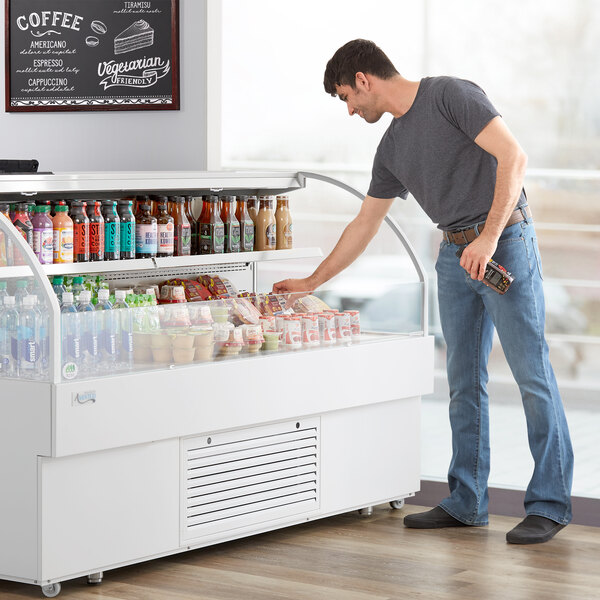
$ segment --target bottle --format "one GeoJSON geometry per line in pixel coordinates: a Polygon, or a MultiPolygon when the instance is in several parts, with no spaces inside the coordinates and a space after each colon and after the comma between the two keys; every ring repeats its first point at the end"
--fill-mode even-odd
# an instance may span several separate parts
{"type": "Polygon", "coordinates": [[[0,308],[3,304],[4,298],[8,297],[7,286],[7,282],[5,281],[0,281],[0,308]]]}
{"type": "Polygon", "coordinates": [[[135,259],[136,255],[136,219],[132,211],[133,202],[128,199],[118,200],[118,215],[120,219],[120,258],[124,260],[135,259]]]}
{"type": "Polygon", "coordinates": [[[200,248],[201,254],[216,254],[224,252],[224,227],[218,211],[218,196],[208,196],[208,201],[209,207],[205,215],[203,210],[202,220],[200,227],[200,248]]]}
{"type": "Polygon", "coordinates": [[[33,308],[37,315],[37,333],[36,337],[38,341],[38,364],[38,377],[41,379],[47,379],[48,375],[49,359],[49,314],[43,301],[40,302],[37,296],[33,296],[33,308]]]}
{"type": "Polygon", "coordinates": [[[81,357],[81,319],[74,301],[73,292],[64,292],[63,297],[63,303],[61,309],[61,329],[62,333],[61,356],[62,374],[65,379],[73,379],[79,374],[81,357]]]}
{"type": "Polygon", "coordinates": [[[39,378],[39,341],[37,337],[39,331],[38,314],[34,309],[34,305],[37,299],[32,295],[28,295],[23,298],[23,302],[22,306],[19,310],[16,361],[16,376],[28,379],[35,379],[39,378]]]}
{"type": "Polygon", "coordinates": [[[136,219],[136,221],[141,214],[141,206],[146,204],[150,205],[149,197],[144,195],[136,195],[135,198],[134,208],[133,213],[136,219]]]}
{"type": "Polygon", "coordinates": [[[89,220],[89,261],[104,261],[105,243],[104,238],[105,234],[104,219],[101,213],[101,201],[90,201],[87,207],[87,213],[89,220]]]}
{"type": "Polygon", "coordinates": [[[157,232],[158,230],[158,244],[157,257],[169,257],[174,255],[174,219],[167,213],[167,202],[166,197],[162,201],[158,203],[157,232]]]}
{"type": "Polygon", "coordinates": [[[80,314],[81,324],[81,366],[82,374],[88,376],[96,373],[97,369],[98,355],[98,340],[97,317],[94,307],[91,302],[91,292],[88,290],[83,290],[79,297],[79,302],[77,309],[80,314]]]}
{"type": "Polygon", "coordinates": [[[140,204],[139,211],[136,217],[135,233],[136,245],[136,258],[151,258],[157,256],[158,236],[157,219],[150,214],[151,208],[149,204],[140,204]]]}
{"type": "Polygon", "coordinates": [[[133,370],[133,313],[126,301],[126,290],[115,290],[115,301],[114,310],[118,319],[118,326],[117,351],[118,357],[117,368],[128,370],[133,370]]]}
{"type": "Polygon", "coordinates": [[[118,328],[117,313],[113,312],[113,307],[109,300],[109,290],[105,288],[98,290],[98,302],[96,306],[96,311],[101,311],[97,318],[98,322],[99,367],[101,371],[110,371],[115,369],[117,358],[117,340],[118,328]]]}
{"type": "Polygon", "coordinates": [[[260,206],[255,223],[255,251],[276,250],[276,226],[275,217],[271,205],[271,198],[267,196],[261,196],[260,201],[260,206]]]}
{"type": "Polygon", "coordinates": [[[238,196],[235,215],[240,225],[240,251],[245,252],[254,250],[254,223],[249,214],[247,204],[248,200],[248,196],[238,196]]]}
{"type": "Polygon", "coordinates": [[[50,207],[46,205],[35,206],[32,222],[33,230],[33,250],[41,264],[53,264],[53,223],[49,216],[50,207]]]}
{"type": "Polygon", "coordinates": [[[73,222],[74,234],[73,240],[74,250],[73,262],[89,262],[89,220],[85,212],[86,202],[72,201],[70,215],[73,222]]]}
{"type": "Polygon", "coordinates": [[[29,246],[33,248],[33,226],[30,219],[28,211],[28,205],[25,203],[20,203],[16,205],[15,213],[12,220],[14,225],[18,230],[26,241],[29,246]]]}
{"type": "Polygon", "coordinates": [[[16,283],[15,299],[15,303],[17,307],[23,306],[23,301],[26,296],[30,295],[28,288],[28,282],[25,280],[18,280],[16,283]]]}
{"type": "Polygon", "coordinates": [[[0,307],[0,377],[13,377],[17,375],[16,363],[17,351],[17,341],[19,322],[19,314],[16,308],[14,296],[4,296],[3,303],[0,307]]]}
{"type": "Polygon", "coordinates": [[[187,256],[191,255],[191,225],[185,213],[185,197],[175,197],[175,205],[172,215],[174,219],[174,256],[187,256]]]}
{"type": "Polygon", "coordinates": [[[189,252],[193,255],[199,254],[198,247],[198,234],[197,221],[193,215],[193,209],[192,204],[193,198],[190,196],[185,196],[185,214],[189,222],[190,226],[190,230],[191,240],[190,245],[191,251],[189,252]]]}
{"type": "Polygon", "coordinates": [[[247,202],[248,212],[254,224],[256,222],[256,218],[258,213],[258,207],[259,209],[258,202],[256,196],[248,196],[247,202]]]}
{"type": "Polygon", "coordinates": [[[80,296],[82,292],[86,289],[83,284],[83,276],[77,276],[73,278],[72,289],[73,296],[75,304],[79,304],[80,300],[80,296]]]}
{"type": "Polygon", "coordinates": [[[63,295],[66,291],[66,288],[64,284],[64,276],[54,276],[52,282],[53,290],[57,297],[59,303],[62,307],[63,299],[63,295]]]}
{"type": "Polygon", "coordinates": [[[221,196],[221,212],[220,216],[224,227],[224,252],[229,253],[240,252],[240,225],[233,212],[233,203],[235,199],[235,196],[221,196]]]}
{"type": "Polygon", "coordinates": [[[65,205],[57,205],[55,208],[56,214],[53,220],[53,243],[54,263],[73,263],[73,222],[67,213],[68,207],[65,205]]]}
{"type": "Polygon", "coordinates": [[[289,197],[285,195],[277,196],[277,208],[275,213],[276,227],[276,249],[291,249],[293,244],[292,221],[289,209],[289,197]]]}
{"type": "MultiPolygon", "coordinates": [[[[14,245],[13,240],[2,231],[0,231],[0,267],[7,266],[14,266],[14,245]]],[[[10,219],[9,204],[2,202],[0,205],[0,212],[12,222],[12,219],[10,219]]]]}
{"type": "Polygon", "coordinates": [[[119,260],[120,256],[120,219],[116,212],[116,201],[110,200],[102,200],[102,215],[104,219],[105,235],[105,247],[104,260],[119,260]]]}

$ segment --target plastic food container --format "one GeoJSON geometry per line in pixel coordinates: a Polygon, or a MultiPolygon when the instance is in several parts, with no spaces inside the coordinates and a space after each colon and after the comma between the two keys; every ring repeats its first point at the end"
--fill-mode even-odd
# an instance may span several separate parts
{"type": "Polygon", "coordinates": [[[171,337],[165,332],[154,334],[150,335],[151,341],[151,346],[154,348],[166,347],[170,348],[172,343],[171,337]]]}
{"type": "Polygon", "coordinates": [[[269,331],[265,331],[263,334],[264,338],[264,342],[261,348],[266,351],[277,351],[279,347],[279,334],[276,330],[275,332],[269,331]]]}
{"type": "Polygon", "coordinates": [[[151,349],[152,355],[154,362],[161,363],[167,363],[171,362],[172,358],[172,351],[170,346],[168,347],[152,347],[151,349]]]}
{"type": "Polygon", "coordinates": [[[186,333],[184,334],[178,334],[174,336],[173,343],[173,349],[189,349],[194,347],[195,340],[194,336],[186,333]]]}
{"type": "Polygon", "coordinates": [[[189,363],[194,360],[195,350],[192,346],[191,348],[173,348],[173,352],[172,350],[174,361],[176,363],[189,363]]]}
{"type": "Polygon", "coordinates": [[[214,347],[214,343],[210,343],[212,344],[196,346],[195,349],[195,361],[208,361],[212,360],[213,356],[214,347]]]}

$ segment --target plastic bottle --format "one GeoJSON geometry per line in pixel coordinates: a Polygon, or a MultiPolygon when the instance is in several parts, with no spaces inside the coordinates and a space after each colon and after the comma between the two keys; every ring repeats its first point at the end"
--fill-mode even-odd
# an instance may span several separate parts
{"type": "Polygon", "coordinates": [[[100,372],[109,372],[115,368],[117,360],[117,339],[119,326],[118,321],[118,316],[109,300],[109,290],[105,288],[98,290],[98,302],[96,306],[96,311],[103,311],[98,316],[99,367],[100,372]]]}
{"type": "Polygon", "coordinates": [[[70,216],[73,221],[74,233],[73,241],[74,249],[74,262],[89,262],[89,219],[85,211],[86,203],[74,200],[71,204],[70,216]]]}
{"type": "Polygon", "coordinates": [[[0,307],[2,306],[4,299],[4,298],[8,297],[7,286],[7,282],[5,281],[0,281],[0,307]]]}
{"type": "Polygon", "coordinates": [[[240,251],[240,225],[234,214],[233,207],[235,196],[221,196],[221,211],[220,216],[224,226],[224,253],[234,253],[240,251]]]}
{"type": "Polygon", "coordinates": [[[97,314],[91,302],[91,292],[88,290],[83,290],[79,297],[79,303],[77,307],[81,320],[81,337],[82,341],[81,348],[81,369],[83,375],[88,376],[96,374],[98,366],[98,335],[97,314]]]}
{"type": "Polygon", "coordinates": [[[54,236],[53,243],[54,263],[73,263],[73,222],[67,213],[68,207],[65,205],[57,205],[55,208],[56,214],[53,220],[53,234],[54,236]]]}
{"type": "MultiPolygon", "coordinates": [[[[14,266],[14,241],[2,231],[0,231],[0,267],[7,266],[14,266]]],[[[0,205],[0,212],[10,220],[9,204],[2,202],[0,205]]]]}
{"type": "Polygon", "coordinates": [[[19,309],[23,305],[23,301],[25,297],[29,295],[28,284],[27,280],[19,280],[16,282],[15,301],[16,305],[19,309]]]}
{"type": "Polygon", "coordinates": [[[37,296],[34,296],[33,306],[34,310],[37,314],[37,334],[36,336],[38,341],[39,355],[38,361],[39,365],[38,377],[42,379],[47,379],[48,374],[50,346],[49,343],[49,314],[45,302],[41,301],[37,296]]]}
{"type": "Polygon", "coordinates": [[[136,258],[136,219],[132,211],[133,201],[126,199],[118,200],[118,214],[120,221],[120,259],[127,260],[136,258]]]}
{"type": "Polygon", "coordinates": [[[86,289],[83,284],[83,276],[77,276],[73,278],[72,291],[74,299],[74,303],[77,304],[80,302],[80,297],[81,293],[86,289]]]}
{"type": "Polygon", "coordinates": [[[79,376],[81,356],[81,318],[75,305],[72,292],[64,292],[63,297],[63,302],[61,310],[61,329],[62,333],[61,356],[62,374],[65,379],[72,379],[79,376]]]}
{"type": "Polygon", "coordinates": [[[163,201],[158,202],[157,228],[158,232],[158,244],[157,257],[166,257],[173,256],[174,252],[174,218],[167,213],[167,202],[165,197],[163,201]]]}
{"type": "Polygon", "coordinates": [[[17,349],[17,342],[19,319],[19,314],[16,308],[14,296],[5,296],[3,299],[3,304],[0,308],[0,377],[14,377],[17,373],[16,365],[17,349]]]}
{"type": "Polygon", "coordinates": [[[50,206],[45,205],[35,206],[32,222],[33,230],[33,250],[41,264],[53,264],[53,222],[49,216],[50,210],[50,206]]]}
{"type": "Polygon", "coordinates": [[[105,234],[104,219],[101,213],[101,201],[92,201],[87,203],[87,215],[89,219],[89,261],[104,261],[105,243],[104,238],[105,234]]]}
{"type": "Polygon", "coordinates": [[[135,234],[136,242],[136,258],[151,258],[156,257],[158,244],[158,234],[157,219],[150,214],[151,206],[148,204],[139,204],[139,212],[136,218],[136,230],[135,234]]]}
{"type": "MultiPolygon", "coordinates": [[[[28,211],[28,207],[26,203],[19,203],[16,207],[13,219],[13,224],[21,234],[31,248],[33,248],[33,226],[30,219],[28,211]]],[[[24,260],[18,252],[17,255],[17,264],[25,264],[24,260]]]]}
{"type": "Polygon", "coordinates": [[[120,256],[120,219],[116,212],[116,201],[110,200],[102,200],[102,214],[104,219],[105,229],[105,260],[119,260],[120,256]]]}
{"type": "Polygon", "coordinates": [[[256,196],[248,196],[247,202],[248,212],[254,224],[255,223],[259,208],[258,200],[257,200],[256,196]]]}
{"type": "Polygon", "coordinates": [[[134,362],[133,355],[133,313],[126,301],[126,290],[115,290],[115,300],[114,311],[118,319],[118,324],[117,353],[118,357],[117,362],[117,367],[126,370],[132,370],[134,362]]]}
{"type": "Polygon", "coordinates": [[[191,237],[190,248],[191,249],[190,253],[193,255],[199,254],[199,238],[198,234],[197,221],[193,215],[193,209],[192,205],[193,197],[189,196],[184,196],[185,204],[185,214],[189,222],[190,226],[190,233],[191,237]]]}
{"type": "Polygon", "coordinates": [[[31,294],[23,298],[23,305],[19,310],[18,325],[16,371],[16,376],[28,379],[39,379],[39,355],[40,351],[38,335],[39,331],[38,315],[34,308],[37,298],[31,294]]]}
{"type": "Polygon", "coordinates": [[[59,303],[62,307],[63,299],[63,295],[66,291],[66,288],[64,284],[64,276],[54,276],[52,282],[53,290],[57,297],[59,303]]]}
{"type": "Polygon", "coordinates": [[[254,250],[254,223],[248,211],[248,196],[238,196],[235,215],[240,225],[240,251],[245,252],[254,250]]]}

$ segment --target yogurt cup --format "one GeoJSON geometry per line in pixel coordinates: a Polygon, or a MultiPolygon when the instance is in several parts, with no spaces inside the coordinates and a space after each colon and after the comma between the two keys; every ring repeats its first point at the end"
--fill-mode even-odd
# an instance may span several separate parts
{"type": "Polygon", "coordinates": [[[171,362],[172,358],[172,351],[170,346],[168,347],[152,347],[151,349],[152,355],[154,362],[161,363],[167,363],[171,362]]]}
{"type": "Polygon", "coordinates": [[[165,332],[163,333],[153,334],[150,336],[151,340],[151,346],[155,348],[159,348],[161,347],[166,348],[170,348],[172,343],[171,337],[165,332]]]}
{"type": "Polygon", "coordinates": [[[189,363],[194,360],[195,350],[192,346],[191,348],[173,348],[173,357],[175,363],[189,363]]]}
{"type": "Polygon", "coordinates": [[[195,348],[195,356],[194,361],[208,361],[212,360],[213,356],[214,347],[214,343],[210,343],[212,344],[197,346],[195,348]]]}
{"type": "Polygon", "coordinates": [[[184,349],[189,349],[194,347],[195,340],[194,336],[187,334],[177,334],[173,340],[173,348],[184,349]]]}

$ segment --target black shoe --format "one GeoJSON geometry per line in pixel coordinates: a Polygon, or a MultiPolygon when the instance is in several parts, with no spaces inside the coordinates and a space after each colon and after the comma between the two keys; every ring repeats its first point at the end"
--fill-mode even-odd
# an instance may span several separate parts
{"type": "Polygon", "coordinates": [[[542,543],[550,540],[559,531],[566,526],[545,517],[534,515],[528,515],[525,519],[505,535],[508,543],[517,544],[527,544],[542,543]]]}
{"type": "Polygon", "coordinates": [[[450,515],[439,506],[428,511],[419,513],[411,514],[404,517],[404,526],[411,528],[428,529],[439,528],[468,526],[450,515]]]}

